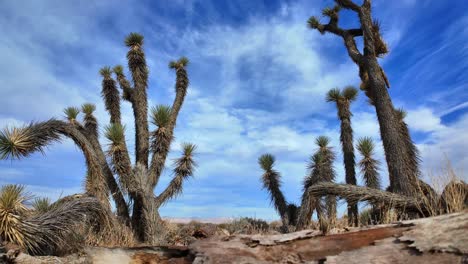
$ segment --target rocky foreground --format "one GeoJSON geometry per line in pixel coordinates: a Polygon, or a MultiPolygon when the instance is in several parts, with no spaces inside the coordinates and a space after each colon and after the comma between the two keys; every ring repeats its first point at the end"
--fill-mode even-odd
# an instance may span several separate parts
{"type": "Polygon", "coordinates": [[[465,212],[423,219],[407,221],[386,225],[375,226],[371,228],[352,229],[342,233],[337,233],[324,236],[315,230],[308,230],[282,235],[248,235],[216,236],[206,239],[199,240],[186,247],[150,247],[128,248],[89,248],[85,254],[60,258],[56,257],[34,257],[21,253],[9,252],[9,257],[13,263],[111,263],[122,264],[130,263],[134,264],[173,263],[361,263],[468,263],[468,211],[465,212]]]}

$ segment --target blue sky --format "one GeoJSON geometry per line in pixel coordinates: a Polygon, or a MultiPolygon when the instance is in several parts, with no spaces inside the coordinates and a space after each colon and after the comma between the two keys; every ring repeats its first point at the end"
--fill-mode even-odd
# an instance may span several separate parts
{"type": "MultiPolygon", "coordinates": [[[[149,93],[150,105],[172,102],[175,75],[167,67],[167,62],[185,55],[192,61],[188,69],[191,84],[178,124],[170,158],[180,155],[179,142],[189,141],[198,145],[198,168],[194,178],[185,183],[184,194],[161,209],[162,216],[206,218],[252,216],[273,220],[277,217],[259,180],[262,173],[257,164],[257,158],[268,151],[277,157],[277,168],[283,176],[283,189],[288,200],[298,203],[301,195],[301,181],[306,172],[306,162],[315,149],[314,138],[320,135],[328,135],[339,156],[339,127],[334,106],[323,99],[330,88],[359,84],[357,69],[347,56],[341,39],[307,29],[305,21],[333,1],[209,1],[187,0],[165,1],[85,1],[22,1],[7,0],[0,3],[0,90],[0,128],[55,117],[63,118],[63,108],[89,102],[97,103],[97,114],[102,128],[108,118],[100,98],[100,77],[97,70],[106,65],[126,64],[124,38],[130,32],[141,32],[145,37],[145,49],[150,70],[149,93]]],[[[410,0],[388,1],[374,1],[374,15],[381,20],[384,36],[391,51],[381,62],[391,82],[390,92],[395,105],[408,111],[407,121],[423,157],[422,169],[425,175],[437,173],[447,157],[458,171],[468,169],[468,88],[468,17],[466,1],[422,1],[410,0]]],[[[83,156],[70,140],[66,140],[61,144],[50,145],[45,156],[38,153],[20,161],[0,161],[0,184],[13,183],[25,184],[34,194],[53,198],[82,191],[85,169],[83,156]]],[[[359,98],[352,106],[355,137],[370,136],[380,142],[374,109],[367,104],[361,92],[359,98]]],[[[130,105],[124,102],[123,109],[129,144],[133,148],[133,122],[130,105]]],[[[160,192],[171,179],[170,162],[156,192],[160,192]]],[[[356,17],[344,11],[341,25],[356,25],[356,17]]],[[[342,159],[335,163],[339,183],[344,181],[342,159]]],[[[379,159],[383,160],[381,143],[377,149],[379,159]]],[[[387,184],[386,168],[382,167],[382,176],[387,184]]]]}

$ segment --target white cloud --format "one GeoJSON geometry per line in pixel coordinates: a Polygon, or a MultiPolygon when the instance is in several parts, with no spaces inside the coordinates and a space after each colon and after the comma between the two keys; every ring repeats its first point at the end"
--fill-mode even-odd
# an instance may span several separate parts
{"type": "Polygon", "coordinates": [[[422,107],[417,109],[408,111],[407,115],[406,120],[410,128],[417,131],[428,132],[438,130],[442,128],[441,121],[439,117],[435,115],[431,109],[424,107],[422,107]]]}

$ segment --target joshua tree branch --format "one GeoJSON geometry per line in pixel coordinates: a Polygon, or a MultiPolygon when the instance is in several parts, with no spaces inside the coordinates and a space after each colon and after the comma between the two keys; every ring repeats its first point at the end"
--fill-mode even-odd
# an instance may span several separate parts
{"type": "MultiPolygon", "coordinates": [[[[174,129],[176,124],[177,118],[183,103],[186,95],[189,82],[186,70],[185,69],[185,64],[181,64],[179,59],[176,70],[176,95],[173,104],[171,108],[171,113],[169,121],[164,138],[159,142],[161,146],[160,151],[153,153],[150,167],[150,171],[149,182],[152,187],[156,186],[162,173],[167,156],[169,151],[173,136],[174,129]]],[[[159,140],[157,137],[155,140],[159,140]]]]}
{"type": "Polygon", "coordinates": [[[43,122],[33,123],[25,127],[12,129],[7,129],[2,132],[0,136],[0,155],[4,158],[12,157],[17,158],[25,157],[34,152],[43,152],[43,148],[55,141],[59,141],[61,136],[69,137],[77,144],[82,151],[86,159],[91,177],[97,177],[97,181],[101,183],[99,188],[104,189],[102,193],[95,194],[104,204],[108,203],[107,198],[108,192],[107,188],[109,188],[117,205],[117,212],[120,217],[128,219],[128,209],[122,194],[116,183],[114,178],[104,159],[104,164],[97,154],[94,145],[89,141],[87,135],[83,134],[84,128],[80,128],[75,125],[54,119],[43,122]]]}
{"type": "Polygon", "coordinates": [[[184,154],[180,159],[175,160],[174,165],[175,167],[173,171],[175,176],[164,191],[160,195],[156,197],[156,204],[159,206],[163,204],[176,196],[182,192],[183,184],[184,180],[188,179],[188,177],[192,176],[195,168],[196,164],[193,159],[193,153],[195,149],[195,145],[191,144],[184,144],[184,154]]]}
{"type": "Polygon", "coordinates": [[[134,88],[132,92],[132,103],[135,120],[136,140],[135,144],[136,152],[136,162],[148,167],[149,141],[148,111],[147,92],[148,70],[146,63],[145,55],[142,48],[142,38],[141,42],[130,45],[130,49],[127,54],[129,68],[131,72],[134,85],[134,88]]]}
{"type": "Polygon", "coordinates": [[[131,102],[132,102],[133,94],[134,91],[130,84],[130,83],[122,72],[116,72],[114,68],[114,70],[116,73],[118,84],[119,82],[120,87],[123,91],[123,99],[128,101],[131,102]]]}
{"type": "Polygon", "coordinates": [[[378,204],[383,203],[395,208],[405,209],[409,210],[418,211],[423,207],[422,201],[413,198],[371,188],[352,185],[321,182],[311,186],[306,190],[311,196],[320,197],[327,195],[334,195],[353,202],[359,202],[366,201],[372,204],[378,204]]]}
{"type": "Polygon", "coordinates": [[[320,33],[328,32],[336,35],[341,37],[344,41],[345,46],[347,49],[349,55],[355,63],[359,65],[362,59],[362,55],[359,51],[355,42],[354,37],[363,36],[363,30],[359,28],[351,29],[343,29],[338,26],[338,15],[330,18],[329,24],[320,24],[317,19],[316,24],[311,24],[311,27],[317,29],[320,33]]]}
{"type": "Polygon", "coordinates": [[[352,10],[356,12],[359,12],[360,10],[360,6],[356,4],[352,1],[350,0],[335,0],[335,2],[341,6],[341,7],[352,10]]]}

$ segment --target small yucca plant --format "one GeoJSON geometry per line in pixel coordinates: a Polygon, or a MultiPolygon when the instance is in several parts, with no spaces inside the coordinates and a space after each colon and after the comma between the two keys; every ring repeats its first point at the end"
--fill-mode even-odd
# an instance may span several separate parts
{"type": "Polygon", "coordinates": [[[36,213],[44,213],[48,211],[52,208],[52,204],[50,199],[47,197],[43,197],[41,198],[35,198],[32,203],[32,207],[36,213]]]}
{"type": "Polygon", "coordinates": [[[31,197],[30,195],[25,192],[25,187],[21,185],[12,184],[8,185],[4,185],[0,190],[0,236],[1,240],[13,242],[22,247],[26,245],[26,239],[21,224],[21,220],[28,210],[25,204],[31,197]]]}

